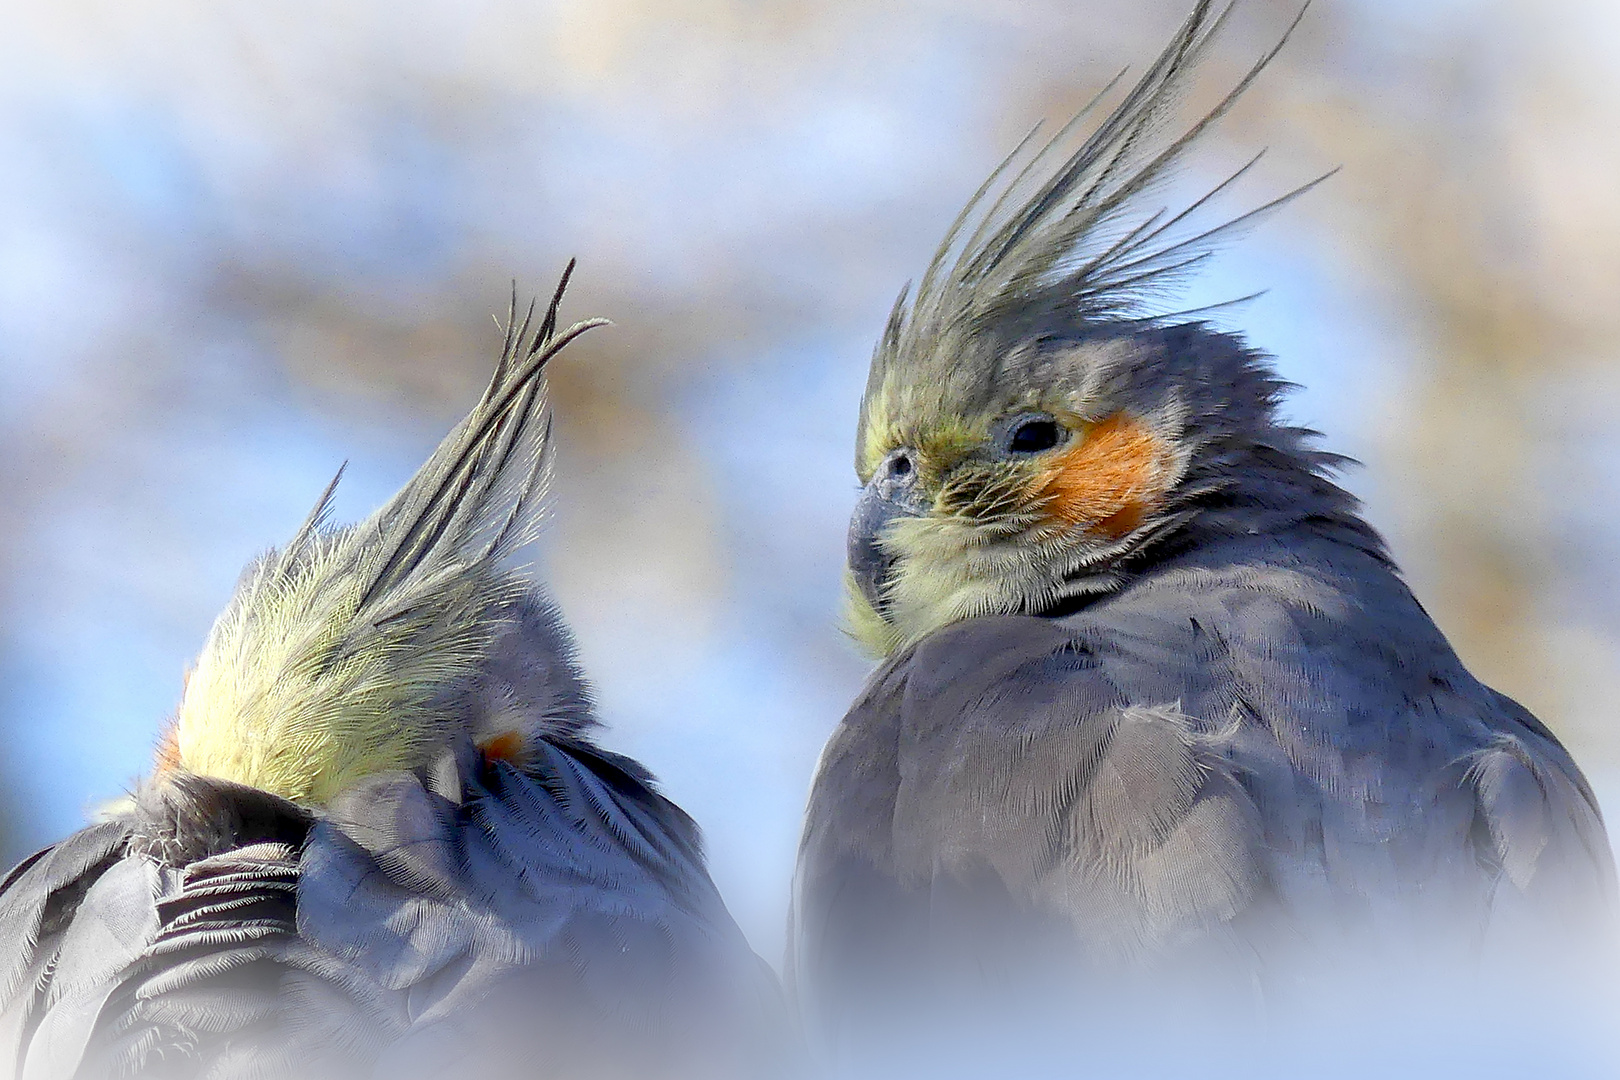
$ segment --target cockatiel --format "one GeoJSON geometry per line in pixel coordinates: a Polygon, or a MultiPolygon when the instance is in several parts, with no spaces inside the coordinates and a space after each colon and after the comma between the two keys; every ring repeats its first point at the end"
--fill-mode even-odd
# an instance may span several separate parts
{"type": "Polygon", "coordinates": [[[847,540],[852,633],[882,661],[826,746],[810,798],[798,866],[793,954],[798,997],[826,1041],[895,1026],[906,1008],[918,1019],[967,982],[997,986],[1021,1039],[1041,1030],[1011,987],[1082,986],[1085,1008],[1065,1008],[1068,1024],[1148,972],[1167,987],[1224,986],[1173,1008],[1153,993],[1131,1022],[1211,1014],[1214,999],[1273,1008],[1296,992],[1404,963],[1466,966],[1505,938],[1520,958],[1558,942],[1578,950],[1608,930],[1615,890],[1610,850],[1592,791],[1554,734],[1521,706],[1472,677],[1406,585],[1382,540],[1330,475],[1342,461],[1278,414],[1284,387],[1265,355],[1189,313],[1155,314],[1151,298],[1253,214],[1204,230],[1189,225],[1210,195],[1175,213],[1142,205],[1276,54],[1268,52],[1209,113],[1182,130],[1169,127],[1193,68],[1230,12],[1200,1],[1159,58],[1096,127],[1004,161],[957,218],[910,299],[903,292],[874,351],[855,443],[861,492],[847,540]]]}
{"type": "Polygon", "coordinates": [[[363,523],[343,529],[325,525],[330,490],[289,543],[249,565],[197,662],[151,778],[106,819],[23,861],[0,885],[0,1077],[55,1080],[72,1076],[715,1077],[764,1075],[780,1046],[771,978],[731,921],[706,872],[697,829],[636,763],[597,747],[592,704],[557,609],[509,558],[535,532],[551,459],[545,364],[600,319],[556,328],[565,277],[539,324],[513,306],[501,358],[481,400],[401,491],[363,523]]]}

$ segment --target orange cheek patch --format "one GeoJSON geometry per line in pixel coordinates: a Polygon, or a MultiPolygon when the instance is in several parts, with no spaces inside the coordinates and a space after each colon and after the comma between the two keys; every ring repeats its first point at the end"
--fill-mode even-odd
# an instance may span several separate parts
{"type": "Polygon", "coordinates": [[[486,761],[504,761],[518,765],[524,749],[524,742],[520,733],[515,731],[509,731],[494,736],[482,743],[479,748],[486,761]]]}
{"type": "Polygon", "coordinates": [[[1095,425],[1074,447],[1056,456],[1035,482],[1036,494],[1047,499],[1047,514],[1056,521],[1116,539],[1136,529],[1164,491],[1170,456],[1168,446],[1141,422],[1119,413],[1095,425]]]}

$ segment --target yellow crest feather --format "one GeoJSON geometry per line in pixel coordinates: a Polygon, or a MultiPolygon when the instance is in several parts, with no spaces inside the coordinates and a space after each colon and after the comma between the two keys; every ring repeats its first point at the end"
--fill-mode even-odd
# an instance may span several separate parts
{"type": "Polygon", "coordinates": [[[176,722],[175,745],[180,768],[245,784],[306,804],[321,805],[365,774],[422,766],[466,726],[457,705],[528,584],[504,564],[506,554],[534,535],[550,466],[550,416],[545,394],[544,365],[570,341],[606,320],[591,320],[557,333],[556,314],[572,261],[540,326],[529,336],[534,306],[518,325],[515,291],[500,362],[483,397],[404,487],[365,522],[336,531],[322,527],[336,479],[291,543],[252,564],[212,631],[190,678],[176,722]]]}

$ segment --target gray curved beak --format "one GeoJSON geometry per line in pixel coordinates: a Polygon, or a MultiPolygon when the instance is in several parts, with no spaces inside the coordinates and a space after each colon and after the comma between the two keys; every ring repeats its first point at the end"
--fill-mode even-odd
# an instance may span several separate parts
{"type": "Polygon", "coordinates": [[[863,595],[879,614],[887,614],[887,585],[894,571],[897,559],[885,544],[887,528],[897,518],[926,516],[931,507],[917,487],[914,470],[908,466],[904,474],[897,474],[893,466],[900,452],[886,460],[863,490],[852,516],[848,537],[847,565],[863,595]]]}

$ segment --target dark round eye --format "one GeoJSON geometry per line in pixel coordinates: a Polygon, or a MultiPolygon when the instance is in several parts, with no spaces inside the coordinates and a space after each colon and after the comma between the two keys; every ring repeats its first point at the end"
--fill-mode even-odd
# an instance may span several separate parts
{"type": "Polygon", "coordinates": [[[1061,428],[1054,420],[1040,418],[1031,418],[1020,423],[1011,431],[1008,441],[1008,449],[1010,453],[1027,454],[1037,453],[1050,449],[1059,443],[1061,435],[1061,428]]]}
{"type": "Polygon", "coordinates": [[[903,454],[894,458],[891,463],[890,468],[891,475],[898,477],[902,477],[910,474],[912,470],[912,463],[909,456],[903,454]]]}

